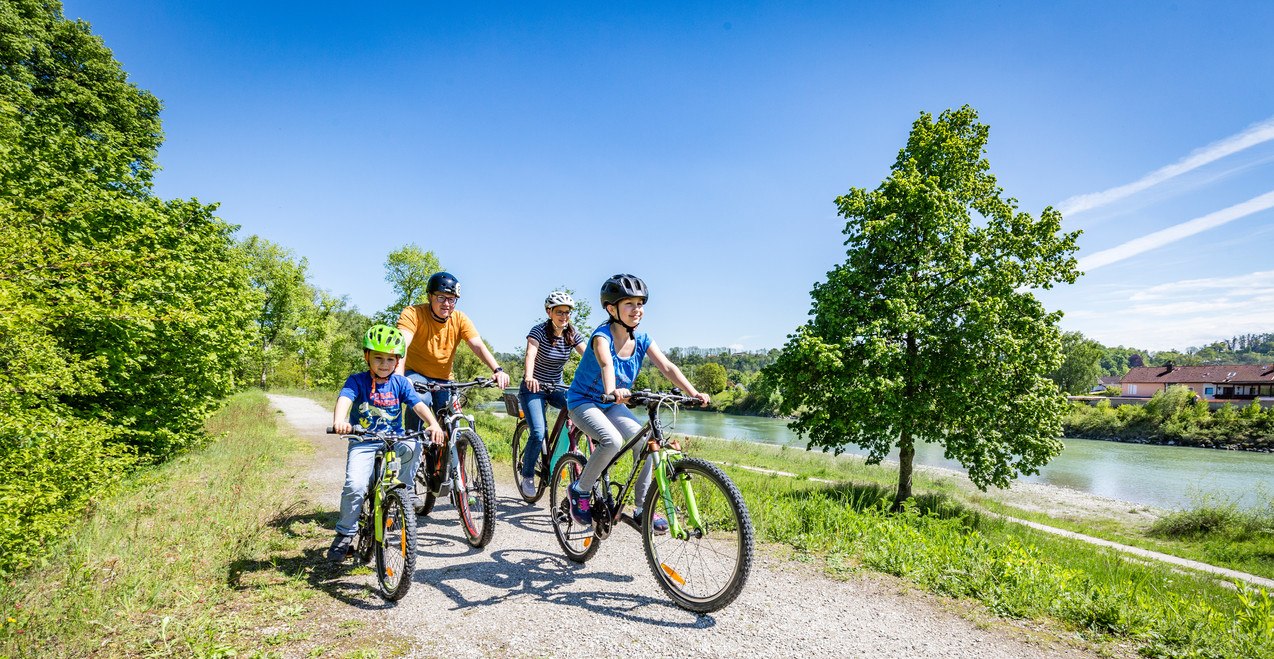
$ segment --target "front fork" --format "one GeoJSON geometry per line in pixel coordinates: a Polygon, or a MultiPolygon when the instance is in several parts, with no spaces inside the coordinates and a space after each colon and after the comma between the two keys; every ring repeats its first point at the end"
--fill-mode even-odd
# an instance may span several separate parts
{"type": "MultiPolygon", "coordinates": [[[[662,450],[653,453],[653,469],[657,486],[664,506],[666,519],[669,524],[669,532],[672,537],[683,540],[689,539],[689,535],[686,529],[682,527],[672,496],[671,474],[676,461],[671,455],[665,457],[665,453],[680,454],[670,451],[662,450]]],[[[701,535],[704,533],[704,526],[700,518],[695,495],[688,476],[683,474],[676,484],[681,487],[685,502],[685,513],[690,526],[701,535]]],[[[653,510],[646,514],[653,514],[653,510]]]]}
{"type": "Polygon", "coordinates": [[[397,478],[401,468],[401,460],[395,449],[387,455],[384,472],[378,486],[370,494],[373,498],[372,513],[375,539],[378,544],[384,542],[384,517],[383,513],[385,502],[391,492],[399,488],[404,488],[407,486],[397,478]]]}

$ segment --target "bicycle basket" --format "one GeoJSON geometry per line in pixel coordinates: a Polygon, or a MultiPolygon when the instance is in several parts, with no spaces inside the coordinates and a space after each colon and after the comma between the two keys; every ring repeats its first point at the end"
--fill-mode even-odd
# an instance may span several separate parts
{"type": "Polygon", "coordinates": [[[522,418],[522,412],[520,411],[519,400],[516,389],[506,389],[503,393],[503,399],[505,406],[506,413],[513,418],[522,418]]]}

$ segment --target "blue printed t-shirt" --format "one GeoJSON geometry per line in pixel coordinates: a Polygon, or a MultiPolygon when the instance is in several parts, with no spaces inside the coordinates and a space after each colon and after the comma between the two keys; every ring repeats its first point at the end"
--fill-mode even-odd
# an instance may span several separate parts
{"type": "Polygon", "coordinates": [[[610,405],[601,403],[604,392],[600,365],[594,353],[594,338],[598,336],[605,337],[615,372],[615,383],[617,388],[631,388],[640,370],[646,353],[651,343],[649,336],[643,332],[635,332],[632,337],[636,344],[632,355],[626,359],[621,359],[617,356],[609,321],[595,329],[589,339],[586,350],[576,371],[571,385],[567,393],[567,406],[571,409],[590,402],[606,408],[610,405]]]}
{"type": "Polygon", "coordinates": [[[363,428],[373,432],[403,433],[403,403],[412,408],[421,401],[410,380],[401,375],[393,374],[387,381],[377,384],[374,389],[371,374],[366,371],[349,376],[338,396],[353,400],[349,421],[354,426],[363,428]]]}

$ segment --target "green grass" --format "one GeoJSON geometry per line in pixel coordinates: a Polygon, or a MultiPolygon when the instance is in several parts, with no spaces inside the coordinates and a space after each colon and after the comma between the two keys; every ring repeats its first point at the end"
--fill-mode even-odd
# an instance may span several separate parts
{"type": "Polygon", "coordinates": [[[385,637],[382,629],[355,629],[341,636],[324,627],[336,619],[328,614],[352,598],[379,601],[371,592],[352,592],[322,560],[336,515],[309,502],[292,465],[307,454],[307,445],[276,428],[276,416],[259,391],[236,396],[207,424],[208,431],[216,440],[165,465],[143,471],[131,478],[119,495],[101,503],[91,517],[78,523],[69,540],[49,550],[47,564],[0,586],[0,656],[192,656],[205,657],[302,655],[339,657],[351,652],[373,652],[382,656],[399,656],[408,648],[405,638],[385,637]]]}

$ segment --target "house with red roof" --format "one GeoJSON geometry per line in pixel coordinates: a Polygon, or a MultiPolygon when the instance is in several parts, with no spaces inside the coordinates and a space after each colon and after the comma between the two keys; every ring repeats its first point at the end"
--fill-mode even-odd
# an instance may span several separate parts
{"type": "Polygon", "coordinates": [[[1188,387],[1205,400],[1249,400],[1260,397],[1274,397],[1274,364],[1238,365],[1175,366],[1171,361],[1162,366],[1132,368],[1119,380],[1123,396],[1148,398],[1169,386],[1178,385],[1188,387]]]}

